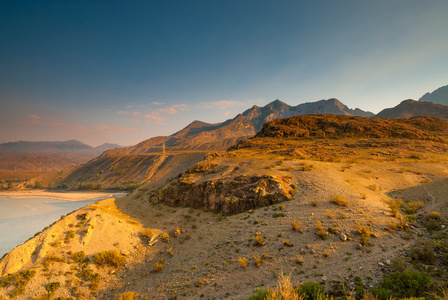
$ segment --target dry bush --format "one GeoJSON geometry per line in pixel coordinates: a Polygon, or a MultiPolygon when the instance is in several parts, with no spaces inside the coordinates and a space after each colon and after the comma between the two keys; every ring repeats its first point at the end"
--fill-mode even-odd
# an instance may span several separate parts
{"type": "Polygon", "coordinates": [[[270,290],[266,298],[264,299],[269,300],[303,300],[304,298],[292,284],[290,278],[290,276],[286,276],[282,272],[278,281],[278,286],[270,290]]]}
{"type": "Polygon", "coordinates": [[[323,256],[328,257],[330,254],[332,250],[330,249],[326,249],[322,252],[323,256]]]}
{"type": "Polygon", "coordinates": [[[260,232],[257,232],[256,235],[255,239],[256,241],[256,245],[262,246],[266,244],[266,242],[263,237],[262,237],[260,232]]]}
{"type": "Polygon", "coordinates": [[[407,214],[414,214],[420,209],[423,207],[423,202],[421,201],[411,201],[409,202],[404,204],[403,207],[403,208],[407,214]]]}
{"type": "Polygon", "coordinates": [[[164,266],[164,260],[161,260],[155,264],[153,271],[155,272],[159,272],[163,270],[164,266]]]}
{"type": "Polygon", "coordinates": [[[148,228],[146,229],[144,229],[141,233],[142,237],[147,238],[151,238],[154,234],[153,230],[148,228]]]}
{"type": "Polygon", "coordinates": [[[333,195],[331,198],[331,202],[332,202],[338,205],[345,206],[347,207],[349,205],[349,201],[343,196],[339,195],[333,195]]]}
{"type": "Polygon", "coordinates": [[[360,242],[362,245],[367,245],[368,241],[369,241],[372,234],[369,227],[367,226],[362,226],[357,222],[355,221],[358,231],[358,233],[361,237],[360,242]]]}
{"type": "Polygon", "coordinates": [[[325,230],[320,221],[317,221],[316,226],[316,234],[320,237],[321,237],[322,240],[325,240],[327,238],[328,234],[325,230]]]}
{"type": "Polygon", "coordinates": [[[299,223],[296,223],[296,221],[294,218],[291,224],[293,230],[302,233],[303,229],[302,230],[302,225],[299,221],[299,223]]]}
{"type": "Polygon", "coordinates": [[[295,258],[295,262],[298,264],[303,264],[303,256],[299,255],[301,256],[299,256],[295,258]]]}
{"type": "Polygon", "coordinates": [[[247,258],[244,257],[244,258],[239,257],[238,259],[239,263],[240,261],[241,267],[246,268],[247,264],[247,258]]]}
{"type": "Polygon", "coordinates": [[[398,218],[400,216],[399,211],[403,203],[404,202],[400,199],[390,199],[388,202],[388,204],[392,212],[393,216],[398,218]]]}
{"type": "Polygon", "coordinates": [[[161,235],[163,241],[165,242],[169,242],[170,238],[170,237],[168,233],[163,233],[162,236],[161,235]]]}
{"type": "Polygon", "coordinates": [[[108,251],[103,251],[98,253],[93,256],[94,261],[97,265],[101,265],[105,264],[114,267],[120,267],[124,264],[125,260],[125,257],[120,255],[116,250],[110,250],[108,251]]]}
{"type": "Polygon", "coordinates": [[[253,258],[254,258],[255,263],[257,267],[260,267],[262,262],[264,261],[258,256],[254,256],[253,258]]]}
{"type": "Polygon", "coordinates": [[[328,217],[331,219],[333,218],[331,210],[327,209],[326,212],[328,217]]]}
{"type": "Polygon", "coordinates": [[[138,295],[139,296],[137,293],[130,291],[128,291],[114,297],[119,300],[134,300],[138,299],[138,295]]]}
{"type": "Polygon", "coordinates": [[[318,201],[314,199],[312,200],[310,200],[310,204],[314,206],[315,208],[318,204],[318,201]]]}

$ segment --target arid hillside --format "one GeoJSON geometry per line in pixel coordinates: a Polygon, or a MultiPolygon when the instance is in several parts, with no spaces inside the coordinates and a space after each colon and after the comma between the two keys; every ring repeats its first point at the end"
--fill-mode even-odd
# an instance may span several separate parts
{"type": "Polygon", "coordinates": [[[448,163],[445,122],[428,118],[395,120],[366,119],[343,116],[305,116],[272,121],[266,124],[256,137],[242,141],[233,150],[213,153],[168,181],[164,178],[144,185],[127,197],[103,201],[70,214],[11,252],[0,261],[0,296],[15,296],[19,299],[35,299],[49,294],[53,297],[111,299],[137,296],[141,299],[245,299],[275,286],[281,273],[289,275],[292,283],[313,282],[325,288],[326,292],[336,297],[356,291],[358,295],[368,290],[399,298],[403,296],[393,278],[410,274],[432,278],[418,281],[418,289],[412,290],[412,295],[434,300],[447,280],[448,237],[447,226],[448,209],[445,197],[447,193],[448,163]]]}
{"type": "Polygon", "coordinates": [[[194,121],[183,129],[169,136],[160,136],[151,138],[131,147],[119,148],[104,152],[100,157],[96,158],[77,169],[73,174],[59,178],[49,184],[55,187],[63,185],[70,187],[83,186],[109,188],[126,188],[155,180],[162,175],[155,176],[162,165],[161,161],[168,157],[177,161],[182,166],[181,170],[176,168],[172,170],[163,169],[163,174],[172,173],[176,174],[185,170],[183,166],[190,167],[208,153],[216,151],[224,151],[233,146],[241,139],[254,136],[264,123],[275,119],[312,113],[329,113],[337,115],[355,115],[370,116],[374,114],[357,109],[350,109],[336,99],[331,99],[291,106],[278,100],[272,102],[263,107],[254,106],[233,118],[221,123],[211,124],[199,121],[194,121]]]}

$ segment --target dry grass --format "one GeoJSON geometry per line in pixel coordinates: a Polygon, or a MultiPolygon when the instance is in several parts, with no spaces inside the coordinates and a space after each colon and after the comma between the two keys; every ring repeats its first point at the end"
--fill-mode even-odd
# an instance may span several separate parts
{"type": "Polygon", "coordinates": [[[245,258],[239,257],[238,260],[240,263],[242,268],[246,268],[247,264],[247,258],[243,257],[245,258]]]}
{"type": "Polygon", "coordinates": [[[320,237],[321,237],[322,240],[325,240],[327,238],[328,234],[325,230],[321,222],[319,221],[317,221],[316,226],[316,234],[320,237]]]}
{"type": "Polygon", "coordinates": [[[331,202],[335,203],[335,204],[347,207],[349,206],[349,202],[344,196],[338,195],[333,195],[331,198],[331,202]]]}
{"type": "Polygon", "coordinates": [[[294,218],[291,224],[293,230],[302,233],[303,229],[302,230],[302,225],[299,221],[299,223],[296,223],[296,221],[294,218]]]}

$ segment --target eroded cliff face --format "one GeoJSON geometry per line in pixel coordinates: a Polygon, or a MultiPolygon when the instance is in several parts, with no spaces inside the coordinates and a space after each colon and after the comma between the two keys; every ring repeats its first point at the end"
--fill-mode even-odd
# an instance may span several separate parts
{"type": "Polygon", "coordinates": [[[149,197],[150,202],[163,203],[172,206],[190,206],[208,211],[209,210],[215,211],[225,215],[240,213],[248,210],[273,204],[291,199],[294,192],[291,186],[291,179],[288,177],[282,177],[266,175],[258,175],[250,173],[227,177],[219,178],[213,178],[206,180],[196,180],[194,173],[185,173],[176,179],[170,182],[163,187],[151,193],[149,197]]]}

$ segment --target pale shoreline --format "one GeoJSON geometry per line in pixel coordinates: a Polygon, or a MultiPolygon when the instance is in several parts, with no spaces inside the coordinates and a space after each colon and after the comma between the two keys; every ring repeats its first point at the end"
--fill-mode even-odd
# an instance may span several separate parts
{"type": "Polygon", "coordinates": [[[92,192],[50,192],[41,190],[39,191],[27,191],[5,192],[0,192],[0,197],[19,198],[49,198],[61,200],[72,201],[80,201],[91,200],[99,198],[106,198],[110,197],[123,196],[127,195],[127,193],[114,193],[92,192]]]}

